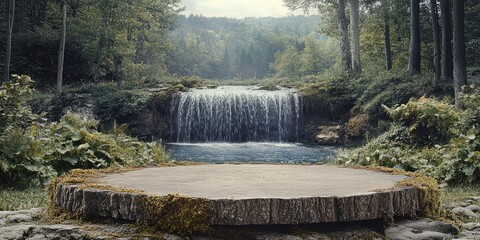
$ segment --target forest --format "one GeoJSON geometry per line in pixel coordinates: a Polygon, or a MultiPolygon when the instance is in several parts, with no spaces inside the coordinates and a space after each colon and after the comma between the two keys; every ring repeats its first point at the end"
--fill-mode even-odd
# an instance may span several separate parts
{"type": "MultiPolygon", "coordinates": [[[[272,144],[270,136],[278,133],[278,144],[284,144],[280,135],[288,135],[286,142],[313,149],[324,147],[336,149],[330,158],[307,163],[295,160],[280,163],[311,164],[328,164],[406,174],[423,180],[410,185],[420,191],[424,201],[433,201],[421,216],[456,224],[479,223],[479,212],[472,218],[444,209],[441,201],[454,205],[473,196],[480,197],[480,40],[480,0],[412,0],[406,1],[380,0],[278,0],[292,11],[303,11],[306,15],[275,17],[246,17],[241,19],[185,14],[181,0],[144,0],[128,1],[106,0],[7,0],[0,7],[0,68],[3,74],[0,90],[0,211],[15,210],[44,206],[51,210],[52,204],[43,188],[58,183],[61,176],[85,183],[76,169],[97,169],[101,174],[145,167],[196,165],[173,157],[169,144],[194,145],[198,142],[179,142],[194,135],[221,140],[224,129],[234,139],[248,139],[254,143],[272,144]],[[207,125],[215,130],[215,136],[209,136],[207,125]],[[256,137],[265,132],[267,137],[257,141],[256,137]]],[[[253,154],[245,147],[239,149],[239,156],[253,154]]],[[[235,144],[218,140],[207,144],[235,144]]],[[[479,199],[469,202],[479,205],[479,199]]]]}

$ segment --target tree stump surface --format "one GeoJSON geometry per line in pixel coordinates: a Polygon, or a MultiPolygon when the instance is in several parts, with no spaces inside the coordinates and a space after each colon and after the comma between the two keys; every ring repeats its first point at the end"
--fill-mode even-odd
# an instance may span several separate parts
{"type": "Polygon", "coordinates": [[[88,216],[138,221],[145,220],[145,196],[163,196],[177,194],[191,198],[205,199],[209,211],[211,225],[262,225],[285,224],[304,224],[342,222],[381,219],[390,219],[394,217],[415,217],[419,210],[419,193],[412,187],[401,187],[397,184],[409,177],[368,170],[318,165],[278,165],[250,164],[240,165],[219,164],[213,165],[184,166],[149,168],[122,173],[110,174],[97,180],[101,183],[111,187],[141,190],[141,193],[129,192],[118,192],[111,190],[91,189],[81,185],[71,185],[61,184],[57,185],[55,201],[58,206],[68,211],[88,216]]]}

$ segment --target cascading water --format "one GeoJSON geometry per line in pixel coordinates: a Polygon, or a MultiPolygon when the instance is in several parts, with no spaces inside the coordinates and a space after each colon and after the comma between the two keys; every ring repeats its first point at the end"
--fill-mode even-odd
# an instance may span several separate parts
{"type": "Polygon", "coordinates": [[[256,90],[252,87],[229,86],[212,89],[192,90],[188,92],[179,92],[174,95],[171,108],[171,125],[174,131],[174,139],[176,136],[176,142],[183,143],[208,142],[298,142],[302,125],[303,111],[303,99],[295,90],[289,89],[274,91],[256,90]]]}

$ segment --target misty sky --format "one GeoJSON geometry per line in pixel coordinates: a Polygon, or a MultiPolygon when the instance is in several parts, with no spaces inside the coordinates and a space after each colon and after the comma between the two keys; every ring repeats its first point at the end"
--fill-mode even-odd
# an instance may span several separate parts
{"type": "MultiPolygon", "coordinates": [[[[186,10],[180,13],[184,15],[196,14],[211,17],[228,17],[233,18],[256,17],[278,17],[292,15],[291,11],[285,6],[282,0],[182,0],[181,6],[186,6],[186,10]]],[[[299,12],[295,12],[295,15],[303,14],[302,10],[299,12]]]]}

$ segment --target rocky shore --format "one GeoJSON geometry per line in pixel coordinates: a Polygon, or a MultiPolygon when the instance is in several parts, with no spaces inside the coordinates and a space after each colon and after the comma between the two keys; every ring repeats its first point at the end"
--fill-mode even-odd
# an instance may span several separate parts
{"type": "MultiPolygon", "coordinates": [[[[422,219],[398,221],[389,227],[379,229],[373,225],[382,223],[374,223],[356,224],[349,226],[330,225],[326,226],[293,226],[273,227],[265,229],[228,230],[224,227],[217,232],[217,237],[221,231],[229,235],[226,239],[242,239],[271,240],[275,239],[298,240],[306,239],[310,240],[319,239],[382,239],[403,240],[450,239],[465,240],[480,239],[480,197],[472,197],[459,202],[444,205],[445,209],[464,223],[459,226],[429,219],[422,219]]],[[[48,239],[65,240],[92,240],[115,239],[119,240],[130,239],[163,239],[168,240],[185,239],[179,236],[168,234],[146,234],[134,224],[106,221],[97,221],[89,222],[69,221],[63,224],[53,224],[40,221],[43,211],[42,207],[28,210],[14,211],[6,211],[0,212],[0,240],[15,240],[19,239],[32,240],[48,239]]],[[[194,236],[189,238],[197,240],[218,239],[223,238],[204,236],[194,236]]]]}

